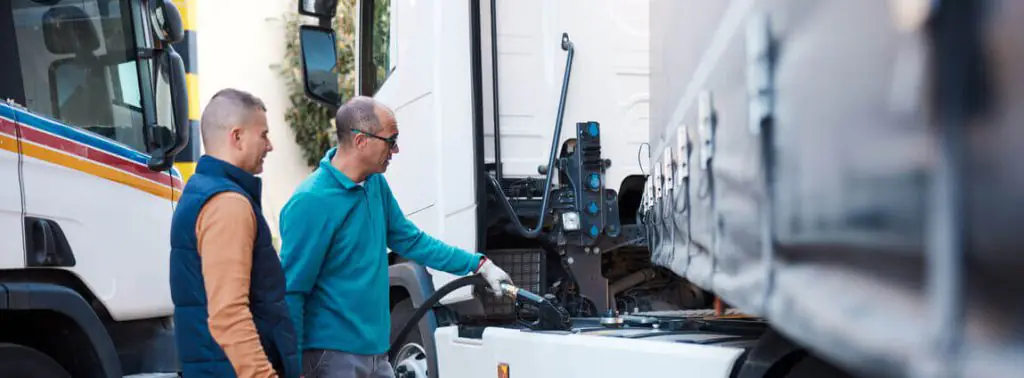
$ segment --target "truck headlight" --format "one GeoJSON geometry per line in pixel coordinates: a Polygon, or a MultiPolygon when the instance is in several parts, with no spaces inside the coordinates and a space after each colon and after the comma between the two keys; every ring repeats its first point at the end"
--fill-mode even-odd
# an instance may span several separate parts
{"type": "Polygon", "coordinates": [[[579,213],[574,211],[573,211],[563,213],[561,218],[562,222],[562,226],[564,230],[571,231],[576,231],[580,229],[580,222],[579,213]]]}

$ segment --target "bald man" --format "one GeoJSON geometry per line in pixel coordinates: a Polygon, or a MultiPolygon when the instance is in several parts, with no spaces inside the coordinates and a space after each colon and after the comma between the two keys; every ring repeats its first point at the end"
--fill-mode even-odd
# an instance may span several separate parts
{"type": "Polygon", "coordinates": [[[424,233],[405,217],[383,175],[395,153],[399,152],[397,122],[392,110],[370,98],[357,96],[342,106],[336,114],[337,146],[327,151],[318,168],[301,183],[281,212],[282,260],[288,283],[287,297],[297,331],[304,374],[308,377],[390,378],[394,376],[386,354],[391,332],[387,249],[428,267],[458,275],[479,273],[486,279],[495,295],[500,295],[500,282],[511,282],[508,275],[480,253],[472,253],[446,244],[424,233]]]}
{"type": "Polygon", "coordinates": [[[195,173],[189,180],[175,209],[171,230],[170,286],[175,309],[174,315],[178,353],[185,377],[300,377],[299,358],[294,331],[285,300],[285,280],[278,256],[271,242],[271,234],[261,211],[261,180],[254,175],[262,172],[264,159],[272,149],[268,136],[266,108],[261,100],[244,91],[225,89],[214,95],[204,110],[201,120],[202,140],[206,153],[198,160],[195,173]]]}

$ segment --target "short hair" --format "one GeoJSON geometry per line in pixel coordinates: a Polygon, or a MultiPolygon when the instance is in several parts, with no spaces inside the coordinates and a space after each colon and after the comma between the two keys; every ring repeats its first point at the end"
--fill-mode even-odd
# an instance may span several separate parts
{"type": "Polygon", "coordinates": [[[338,109],[335,119],[335,126],[339,145],[348,145],[352,139],[352,130],[355,129],[373,133],[379,132],[382,128],[381,122],[376,113],[377,102],[371,98],[363,96],[359,96],[351,99],[338,109]]]}
{"type": "Polygon", "coordinates": [[[218,136],[234,126],[245,124],[255,110],[266,112],[266,106],[262,100],[248,92],[232,88],[225,88],[215,94],[204,109],[200,122],[202,140],[207,149],[214,140],[213,136],[218,136]]]}

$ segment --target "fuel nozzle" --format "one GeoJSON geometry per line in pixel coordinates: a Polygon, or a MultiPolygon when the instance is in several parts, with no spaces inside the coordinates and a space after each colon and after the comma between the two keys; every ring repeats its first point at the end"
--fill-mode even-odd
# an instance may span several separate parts
{"type": "Polygon", "coordinates": [[[545,301],[542,297],[525,290],[521,289],[513,284],[506,282],[500,283],[500,287],[502,291],[502,294],[513,299],[518,299],[521,295],[523,299],[535,305],[545,301]]]}
{"type": "Polygon", "coordinates": [[[507,296],[514,299],[517,296],[519,288],[514,285],[510,283],[506,282],[501,282],[499,285],[501,289],[503,295],[507,296]]]}
{"type": "Polygon", "coordinates": [[[562,306],[557,306],[541,296],[518,287],[509,283],[500,283],[502,294],[515,300],[517,309],[524,303],[537,308],[537,320],[533,322],[519,321],[524,325],[533,330],[567,330],[571,328],[571,320],[566,310],[562,306]]]}

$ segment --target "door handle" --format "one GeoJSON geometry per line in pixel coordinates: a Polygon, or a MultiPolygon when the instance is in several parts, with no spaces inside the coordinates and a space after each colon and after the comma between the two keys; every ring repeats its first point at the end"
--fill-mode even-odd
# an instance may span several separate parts
{"type": "Polygon", "coordinates": [[[25,217],[25,225],[26,267],[70,267],[75,265],[75,259],[65,235],[57,222],[49,219],[34,217],[25,217]]]}

